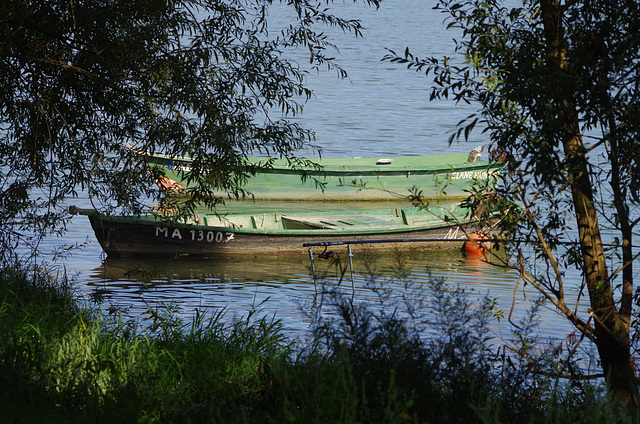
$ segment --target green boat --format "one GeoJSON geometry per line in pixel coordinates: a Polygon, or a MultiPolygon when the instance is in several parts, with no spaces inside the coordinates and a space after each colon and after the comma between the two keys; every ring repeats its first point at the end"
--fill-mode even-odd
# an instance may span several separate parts
{"type": "Polygon", "coordinates": [[[439,204],[421,210],[411,207],[361,208],[333,207],[320,208],[314,212],[298,212],[294,210],[279,212],[234,213],[223,215],[212,213],[199,213],[180,223],[159,215],[133,217],[127,216],[107,216],[92,210],[77,210],[72,211],[87,216],[100,244],[109,257],[170,257],[184,255],[205,257],[228,256],[246,257],[251,255],[295,253],[306,253],[310,246],[348,245],[379,250],[410,249],[459,249],[471,234],[481,231],[489,235],[493,230],[486,222],[482,223],[466,209],[455,203],[439,204]]]}
{"type": "MultiPolygon", "coordinates": [[[[316,166],[306,163],[302,165],[297,161],[293,162],[283,159],[248,158],[247,163],[255,168],[243,180],[241,187],[248,198],[268,200],[355,201],[390,200],[408,196],[419,190],[424,199],[459,199],[467,197],[472,184],[479,183],[490,189],[495,186],[503,166],[499,163],[480,160],[480,147],[470,153],[424,156],[337,159],[333,158],[310,159],[316,166]]],[[[138,152],[150,169],[154,169],[163,175],[156,180],[160,188],[181,190],[192,188],[196,182],[189,176],[194,162],[188,157],[175,158],[167,155],[138,152]]],[[[219,192],[215,194],[226,196],[228,193],[219,192]]]]}

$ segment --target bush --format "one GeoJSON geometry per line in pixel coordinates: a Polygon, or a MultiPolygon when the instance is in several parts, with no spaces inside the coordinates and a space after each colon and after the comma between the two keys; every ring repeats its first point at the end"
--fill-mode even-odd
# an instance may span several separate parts
{"type": "MultiPolygon", "coordinates": [[[[39,270],[28,271],[14,266],[0,271],[0,414],[8,422],[96,422],[185,423],[189,422],[262,423],[298,422],[303,423],[580,423],[635,422],[606,400],[597,386],[561,384],[542,373],[531,374],[530,363],[493,346],[488,327],[493,313],[490,299],[470,300],[465,292],[436,280],[426,287],[412,284],[407,273],[397,278],[406,278],[405,298],[393,300],[374,277],[369,288],[379,295],[376,304],[359,303],[336,288],[323,292],[320,310],[313,311],[313,338],[307,343],[294,345],[282,335],[280,323],[276,319],[258,318],[258,308],[244,318],[225,324],[224,312],[213,314],[198,313],[192,323],[186,325],[176,318],[176,309],[149,311],[151,326],[142,332],[131,323],[106,319],[96,311],[79,307],[69,283],[39,270]]],[[[542,349],[536,357],[527,328],[535,327],[535,311],[518,335],[530,358],[545,360],[552,357],[542,349]]]]}

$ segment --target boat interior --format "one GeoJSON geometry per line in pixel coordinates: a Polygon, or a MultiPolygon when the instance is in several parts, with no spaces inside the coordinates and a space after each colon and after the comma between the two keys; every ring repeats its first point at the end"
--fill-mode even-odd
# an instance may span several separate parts
{"type": "MultiPolygon", "coordinates": [[[[332,229],[355,230],[359,228],[382,229],[388,228],[440,225],[445,221],[453,220],[453,211],[446,209],[439,209],[419,210],[414,208],[394,209],[367,211],[362,211],[358,213],[346,214],[317,215],[309,214],[288,214],[273,212],[258,214],[227,215],[223,216],[204,214],[198,216],[198,224],[206,226],[220,226],[264,230],[314,230],[332,229]]],[[[459,211],[454,215],[459,218],[465,214],[459,211]]]]}

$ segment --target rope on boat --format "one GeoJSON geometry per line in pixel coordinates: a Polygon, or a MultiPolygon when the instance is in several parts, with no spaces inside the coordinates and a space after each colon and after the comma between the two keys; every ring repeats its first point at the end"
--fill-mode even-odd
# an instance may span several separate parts
{"type": "MultiPolygon", "coordinates": [[[[350,268],[352,287],[352,296],[355,296],[355,288],[354,273],[353,262],[352,258],[354,256],[351,249],[351,245],[349,243],[348,248],[348,253],[350,268]]],[[[315,292],[317,293],[317,280],[315,271],[314,256],[313,250],[310,246],[308,249],[311,266],[314,283],[315,292]]],[[[326,246],[325,249],[326,252],[326,246]]]]}
{"type": "Polygon", "coordinates": [[[353,264],[352,258],[354,256],[352,252],[351,246],[349,243],[348,248],[348,254],[350,266],[351,275],[352,289],[352,296],[355,296],[355,285],[354,281],[353,264]]]}
{"type": "MultiPolygon", "coordinates": [[[[454,242],[461,243],[469,241],[477,241],[479,240],[468,238],[446,239],[438,238],[416,239],[389,239],[367,240],[356,240],[334,241],[304,243],[303,247],[333,246],[340,245],[364,244],[391,243],[427,242],[454,242]]],[[[505,240],[499,239],[483,239],[482,242],[499,242],[505,240]]]]}

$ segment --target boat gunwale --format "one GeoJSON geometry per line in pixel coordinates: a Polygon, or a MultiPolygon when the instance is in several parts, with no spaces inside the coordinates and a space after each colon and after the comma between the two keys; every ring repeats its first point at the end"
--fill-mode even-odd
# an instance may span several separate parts
{"type": "MultiPolygon", "coordinates": [[[[301,236],[325,236],[348,235],[359,236],[411,232],[433,229],[441,227],[464,225],[479,222],[478,218],[459,220],[453,218],[448,221],[444,219],[435,219],[429,222],[421,222],[417,224],[388,223],[396,225],[392,227],[381,225],[364,225],[351,229],[342,227],[335,229],[326,228],[294,229],[280,229],[276,230],[218,225],[205,225],[194,223],[187,223],[168,220],[159,220],[152,216],[133,216],[105,215],[93,210],[83,210],[78,213],[87,216],[91,219],[115,223],[185,229],[190,230],[201,231],[231,232],[241,234],[264,235],[274,237],[301,236]]],[[[449,216],[455,216],[451,212],[449,216]]]]}
{"type": "MultiPolygon", "coordinates": [[[[471,162],[467,160],[447,162],[436,164],[401,164],[387,163],[383,164],[371,163],[358,163],[366,160],[377,161],[384,158],[353,158],[349,159],[339,158],[298,158],[302,160],[307,160],[316,164],[317,166],[310,165],[292,166],[290,162],[282,163],[283,159],[274,159],[275,162],[260,169],[261,173],[290,173],[294,174],[302,172],[308,173],[348,175],[350,173],[390,174],[394,172],[401,174],[408,171],[415,172],[433,173],[435,171],[450,172],[457,172],[465,170],[482,169],[493,169],[499,172],[503,167],[503,163],[492,161],[477,161],[471,162]]],[[[187,163],[192,163],[194,158],[157,153],[141,153],[146,162],[152,165],[163,165],[172,161],[187,163]]],[[[430,156],[411,156],[393,157],[394,161],[401,162],[408,159],[412,162],[422,159],[431,159],[435,157],[444,158],[458,158],[463,159],[468,156],[467,152],[450,154],[430,156]]],[[[249,158],[248,165],[260,165],[261,162],[271,160],[268,158],[249,158]]],[[[184,165],[179,164],[174,168],[170,168],[175,172],[189,172],[189,170],[180,170],[184,165]]]]}

